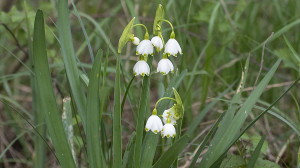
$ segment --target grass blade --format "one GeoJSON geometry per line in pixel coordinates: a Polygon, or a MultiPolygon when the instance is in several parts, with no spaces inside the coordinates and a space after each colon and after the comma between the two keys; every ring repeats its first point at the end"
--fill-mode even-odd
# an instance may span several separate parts
{"type": "Polygon", "coordinates": [[[213,101],[209,104],[197,115],[188,128],[186,132],[186,134],[191,136],[197,127],[201,122],[202,120],[205,116],[215,105],[219,100],[221,98],[229,91],[230,91],[235,83],[235,82],[223,92],[213,101]]]}
{"type": "Polygon", "coordinates": [[[133,154],[131,151],[134,151],[132,150],[134,146],[133,142],[134,144],[136,136],[135,132],[133,132],[130,138],[125,151],[124,154],[122,164],[122,168],[126,168],[128,161],[130,158],[133,158],[133,154]],[[132,155],[130,155],[131,153],[132,155]]]}
{"type": "Polygon", "coordinates": [[[180,138],[165,152],[153,166],[153,168],[170,167],[173,162],[178,158],[178,156],[180,153],[185,147],[189,139],[190,139],[188,135],[185,135],[180,138]]]}
{"type": "MultiPolygon", "coordinates": [[[[227,147],[222,154],[218,159],[218,160],[215,161],[215,165],[216,163],[217,165],[219,161],[220,163],[223,157],[224,158],[227,152],[236,141],[243,135],[246,131],[247,130],[257,121],[275,105],[282,98],[295,86],[296,86],[299,81],[300,81],[300,77],[298,77],[296,81],[280,96],[266,109],[261,113],[244,128],[233,140],[227,147]]],[[[214,164],[212,165],[213,167],[214,165],[214,164]]]]}
{"type": "Polygon", "coordinates": [[[130,87],[132,83],[135,78],[135,76],[133,76],[127,87],[122,101],[121,108],[121,113],[123,113],[123,111],[126,99],[129,92],[130,87]]]}
{"type": "Polygon", "coordinates": [[[134,157],[135,167],[140,167],[141,151],[142,141],[143,137],[144,125],[145,118],[145,114],[147,110],[146,108],[147,106],[147,102],[149,97],[150,83],[150,77],[146,76],[145,76],[143,80],[142,90],[140,98],[139,107],[138,118],[136,128],[136,133],[137,131],[136,137],[135,148],[134,157]]]}
{"type": "MultiPolygon", "coordinates": [[[[212,145],[204,156],[202,160],[200,165],[203,167],[209,167],[220,157],[223,152],[231,142],[238,133],[242,125],[251,111],[251,110],[267,85],[271,79],[279,65],[281,61],[280,58],[273,66],[256,88],[254,90],[236,114],[228,127],[225,132],[220,132],[224,130],[220,129],[219,129],[216,134],[220,134],[224,135],[219,139],[219,136],[215,136],[213,140],[212,141],[212,145]]],[[[220,128],[222,128],[223,124],[222,125],[221,123],[220,128]]],[[[225,125],[227,124],[226,122],[225,125]]]]}
{"type": "Polygon", "coordinates": [[[84,94],[83,88],[81,86],[79,74],[79,70],[77,68],[76,57],[72,41],[72,39],[70,27],[69,15],[68,14],[69,10],[68,5],[68,1],[66,0],[59,0],[58,3],[58,21],[59,37],[60,41],[63,60],[66,72],[70,87],[72,97],[71,97],[75,102],[76,107],[82,121],[84,129],[86,128],[86,118],[85,109],[86,101],[86,97],[84,94]]]}
{"type": "Polygon", "coordinates": [[[122,142],[121,123],[121,100],[120,96],[121,92],[120,83],[120,55],[117,55],[117,59],[116,70],[115,78],[114,97],[114,101],[113,120],[113,152],[113,167],[121,167],[122,165],[122,142]]]}
{"type": "Polygon", "coordinates": [[[227,112],[223,112],[222,114],[215,123],[206,136],[200,145],[200,146],[195,155],[193,158],[193,159],[189,167],[189,168],[193,168],[195,165],[197,160],[201,153],[204,149],[205,147],[212,135],[218,127],[220,122],[223,118],[223,117],[226,113],[227,112]]]}
{"type": "Polygon", "coordinates": [[[86,108],[87,120],[86,130],[87,148],[89,162],[89,166],[93,168],[104,167],[104,162],[102,159],[102,155],[100,141],[99,129],[100,125],[100,121],[101,117],[99,113],[100,109],[100,99],[99,94],[100,80],[101,66],[102,54],[103,56],[102,50],[99,50],[94,61],[92,69],[90,73],[88,88],[87,97],[87,104],[86,108]]]}
{"type": "MultiPolygon", "coordinates": [[[[46,128],[45,121],[43,113],[41,113],[42,110],[39,101],[40,100],[37,88],[37,85],[35,77],[33,73],[30,73],[30,80],[32,92],[32,106],[34,114],[34,125],[36,126],[36,130],[40,133],[39,134],[46,138],[46,128]]],[[[46,167],[46,144],[41,137],[35,135],[34,140],[34,150],[35,154],[33,158],[33,162],[34,168],[46,167]]],[[[30,64],[32,68],[33,66],[34,61],[33,54],[33,45],[31,37],[32,37],[31,31],[28,31],[27,36],[28,34],[28,43],[30,64]]],[[[24,2],[24,6],[26,22],[26,26],[28,30],[32,30],[29,19],[28,14],[28,10],[26,2],[24,2]]]]}
{"type": "Polygon", "coordinates": [[[255,149],[255,150],[251,156],[249,161],[247,165],[247,168],[254,168],[256,162],[258,158],[262,147],[264,143],[265,137],[267,136],[263,135],[255,149]]]}
{"type": "Polygon", "coordinates": [[[76,5],[75,5],[73,0],[71,1],[74,11],[75,14],[78,19],[79,22],[84,35],[85,39],[86,40],[89,52],[92,62],[94,62],[94,56],[93,51],[91,46],[90,41],[85,28],[80,16],[77,10],[76,5]]]}
{"type": "Polygon", "coordinates": [[[33,46],[34,67],[36,80],[37,82],[37,86],[39,94],[41,108],[44,113],[48,130],[58,159],[62,167],[67,167],[69,168],[76,167],[65,135],[63,126],[59,112],[56,102],[55,96],[53,90],[52,81],[50,75],[49,67],[47,57],[45,40],[44,19],[43,12],[40,10],[38,10],[36,15],[34,27],[33,46]]]}

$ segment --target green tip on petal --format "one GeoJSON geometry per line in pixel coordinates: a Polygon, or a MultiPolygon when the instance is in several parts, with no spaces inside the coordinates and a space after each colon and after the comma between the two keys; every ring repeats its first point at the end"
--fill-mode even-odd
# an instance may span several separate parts
{"type": "Polygon", "coordinates": [[[174,39],[175,38],[175,34],[172,30],[171,36],[170,34],[170,39],[174,39]]]}
{"type": "Polygon", "coordinates": [[[152,113],[152,115],[157,115],[157,111],[156,108],[155,108],[152,113]]]}
{"type": "Polygon", "coordinates": [[[142,73],[143,78],[145,75],[145,73],[142,73]]]}
{"type": "Polygon", "coordinates": [[[136,55],[139,55],[138,51],[136,51],[136,55]]]}
{"type": "Polygon", "coordinates": [[[167,137],[168,138],[171,136],[168,134],[167,137]]]}
{"type": "Polygon", "coordinates": [[[158,131],[156,130],[154,130],[154,132],[156,135],[158,131]]]}
{"type": "Polygon", "coordinates": [[[148,132],[150,130],[146,128],[145,127],[145,131],[148,132]]]}

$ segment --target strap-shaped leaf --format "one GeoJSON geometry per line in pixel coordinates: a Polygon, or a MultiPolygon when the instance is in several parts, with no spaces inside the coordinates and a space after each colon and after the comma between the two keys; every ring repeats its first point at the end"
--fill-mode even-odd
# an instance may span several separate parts
{"type": "Polygon", "coordinates": [[[95,58],[92,69],[89,76],[89,80],[87,96],[87,104],[86,108],[87,120],[86,134],[87,144],[87,150],[89,162],[91,168],[103,167],[104,166],[104,162],[101,155],[102,154],[101,150],[100,141],[99,129],[101,116],[100,115],[99,110],[100,112],[100,105],[99,107],[100,101],[99,93],[100,81],[101,66],[102,54],[103,56],[102,50],[99,50],[95,58]]]}
{"type": "Polygon", "coordinates": [[[185,147],[189,139],[188,135],[184,135],[173,144],[159,159],[153,166],[153,168],[165,168],[170,167],[173,162],[178,158],[178,156],[180,153],[185,147]]]}
{"type": "Polygon", "coordinates": [[[58,108],[53,90],[52,82],[50,74],[49,66],[47,58],[45,39],[44,18],[42,10],[38,10],[36,14],[34,26],[33,47],[34,69],[36,80],[37,88],[40,100],[40,105],[42,110],[43,110],[49,135],[51,138],[55,151],[56,155],[61,166],[71,168],[76,167],[69,147],[67,139],[65,135],[63,126],[60,114],[58,108]]]}
{"type": "Polygon", "coordinates": [[[119,40],[118,49],[118,53],[121,53],[122,49],[130,39],[132,34],[133,23],[135,19],[135,16],[128,24],[123,31],[123,32],[119,40]]]}

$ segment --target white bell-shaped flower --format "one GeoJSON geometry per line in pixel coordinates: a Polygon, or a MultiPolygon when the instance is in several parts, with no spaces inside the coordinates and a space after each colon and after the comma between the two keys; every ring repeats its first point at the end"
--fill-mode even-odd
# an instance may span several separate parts
{"type": "Polygon", "coordinates": [[[164,139],[164,137],[170,138],[170,137],[174,138],[176,136],[176,132],[175,127],[170,123],[168,123],[164,125],[162,130],[161,135],[164,139]]]}
{"type": "Polygon", "coordinates": [[[174,111],[171,107],[170,109],[168,109],[163,112],[162,119],[164,124],[167,124],[167,120],[168,118],[172,121],[170,122],[173,126],[174,125],[176,124],[176,120],[174,118],[174,114],[175,116],[174,111]]]}
{"type": "Polygon", "coordinates": [[[165,58],[164,58],[160,60],[158,64],[157,71],[157,72],[161,72],[163,75],[167,75],[170,71],[172,72],[174,71],[174,67],[172,63],[169,59],[165,58]]]}
{"type": "Polygon", "coordinates": [[[160,51],[163,47],[163,44],[162,39],[158,36],[156,36],[152,38],[151,41],[152,45],[158,50],[156,51],[160,51]]]}
{"type": "Polygon", "coordinates": [[[161,119],[156,115],[154,115],[152,114],[148,119],[146,123],[145,129],[147,133],[150,130],[154,133],[156,134],[162,130],[163,126],[161,119]]]}
{"type": "Polygon", "coordinates": [[[139,61],[134,65],[133,70],[135,76],[140,75],[145,76],[145,75],[149,76],[150,72],[150,68],[146,61],[142,60],[139,61]]]}
{"type": "Polygon", "coordinates": [[[178,53],[181,54],[182,54],[182,51],[180,46],[178,42],[173,38],[172,38],[168,40],[165,46],[165,50],[164,52],[169,55],[172,55],[176,57],[178,53]]]}
{"type": "Polygon", "coordinates": [[[137,47],[136,52],[137,55],[141,55],[145,56],[149,55],[153,55],[153,47],[151,41],[147,39],[143,40],[142,40],[137,47]]]}
{"type": "Polygon", "coordinates": [[[137,37],[133,37],[132,40],[131,40],[134,45],[139,45],[140,41],[141,40],[137,37]]]}

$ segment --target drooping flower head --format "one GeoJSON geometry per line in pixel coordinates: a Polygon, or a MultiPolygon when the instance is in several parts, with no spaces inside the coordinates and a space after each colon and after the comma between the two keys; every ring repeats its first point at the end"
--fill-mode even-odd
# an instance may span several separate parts
{"type": "Polygon", "coordinates": [[[156,36],[152,38],[151,41],[152,45],[156,48],[158,52],[163,48],[163,43],[162,39],[158,36],[156,36]]]}
{"type": "Polygon", "coordinates": [[[141,40],[137,37],[133,37],[131,40],[134,45],[139,45],[140,41],[141,40]]]}
{"type": "Polygon", "coordinates": [[[168,118],[172,121],[170,122],[172,125],[176,125],[176,121],[174,117],[175,113],[174,115],[174,111],[173,108],[172,108],[165,110],[163,113],[162,117],[163,123],[167,124],[167,120],[168,118]]]}
{"type": "Polygon", "coordinates": [[[168,53],[168,56],[172,55],[176,57],[177,57],[178,52],[180,54],[182,54],[182,52],[181,48],[179,44],[175,38],[175,34],[176,33],[172,32],[170,38],[167,42],[165,46],[165,51],[164,51],[167,55],[168,53]]]}
{"type": "Polygon", "coordinates": [[[149,55],[153,55],[153,47],[151,41],[149,39],[149,35],[146,31],[144,40],[141,41],[137,47],[136,52],[137,55],[143,55],[145,57],[149,55]]]}
{"type": "Polygon", "coordinates": [[[154,109],[152,114],[148,119],[146,123],[145,129],[147,133],[150,130],[154,133],[156,134],[161,131],[162,131],[163,125],[161,119],[157,116],[157,112],[156,109],[154,109]]]}
{"type": "Polygon", "coordinates": [[[172,63],[169,59],[165,58],[164,58],[160,60],[158,64],[157,71],[157,72],[161,72],[163,75],[167,75],[169,72],[173,72],[174,71],[174,67],[172,63]]]}
{"type": "MultiPolygon", "coordinates": [[[[142,75],[144,77],[145,75],[149,76],[150,72],[150,68],[146,61],[142,59],[142,60],[139,61],[134,65],[133,70],[135,76],[140,75],[142,75]]],[[[141,57],[143,57],[142,55],[141,57]]]]}
{"type": "Polygon", "coordinates": [[[176,132],[175,128],[171,123],[171,119],[169,118],[168,117],[167,122],[163,127],[161,134],[162,137],[165,137],[170,138],[170,137],[174,138],[176,136],[176,132]]]}

